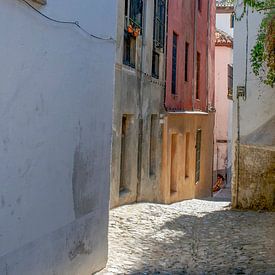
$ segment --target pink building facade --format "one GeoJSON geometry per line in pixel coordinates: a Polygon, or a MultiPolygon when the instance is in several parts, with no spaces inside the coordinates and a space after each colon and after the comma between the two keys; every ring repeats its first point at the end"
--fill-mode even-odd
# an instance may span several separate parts
{"type": "Polygon", "coordinates": [[[232,100],[231,102],[233,79],[233,40],[231,36],[222,31],[218,30],[216,32],[215,63],[215,72],[216,76],[215,81],[216,89],[215,104],[216,108],[215,129],[214,159],[214,175],[221,174],[230,181],[231,157],[230,159],[231,154],[229,151],[231,147],[231,136],[232,114],[232,100]]]}

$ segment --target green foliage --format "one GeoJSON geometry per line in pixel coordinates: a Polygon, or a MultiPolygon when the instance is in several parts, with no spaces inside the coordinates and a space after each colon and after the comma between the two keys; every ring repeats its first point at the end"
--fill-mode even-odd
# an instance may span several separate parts
{"type": "Polygon", "coordinates": [[[253,10],[264,13],[264,16],[259,29],[255,45],[251,51],[251,56],[250,60],[252,65],[252,69],[255,75],[259,77],[262,82],[269,86],[274,87],[275,81],[275,11],[275,0],[244,0],[244,10],[240,17],[235,20],[240,20],[244,15],[246,11],[247,6],[250,6],[253,10]]]}
{"type": "Polygon", "coordinates": [[[261,23],[259,31],[257,36],[256,43],[251,51],[251,62],[253,71],[255,75],[259,77],[261,81],[270,86],[273,87],[275,82],[275,15],[269,12],[264,18],[261,23]]]}

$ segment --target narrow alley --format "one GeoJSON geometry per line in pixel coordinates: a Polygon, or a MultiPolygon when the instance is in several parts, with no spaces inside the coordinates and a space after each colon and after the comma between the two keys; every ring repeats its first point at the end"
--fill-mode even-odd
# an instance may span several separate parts
{"type": "Polygon", "coordinates": [[[191,200],[169,205],[163,205],[144,203],[124,206],[114,209],[110,213],[109,242],[109,259],[106,269],[97,274],[222,274],[275,274],[275,264],[274,260],[275,254],[275,212],[231,211],[229,202],[222,198],[213,198],[208,200],[191,200]]]}

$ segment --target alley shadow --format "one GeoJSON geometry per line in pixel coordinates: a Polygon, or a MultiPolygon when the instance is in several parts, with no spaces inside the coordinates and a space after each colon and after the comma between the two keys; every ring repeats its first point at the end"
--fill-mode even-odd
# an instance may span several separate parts
{"type": "Polygon", "coordinates": [[[148,235],[141,239],[139,245],[144,247],[149,245],[149,249],[144,250],[141,259],[136,265],[134,271],[128,274],[235,274],[275,274],[275,250],[274,246],[275,240],[275,213],[266,212],[262,213],[247,211],[239,211],[226,210],[220,211],[212,212],[198,216],[183,214],[174,219],[167,221],[152,235],[148,235]]]}

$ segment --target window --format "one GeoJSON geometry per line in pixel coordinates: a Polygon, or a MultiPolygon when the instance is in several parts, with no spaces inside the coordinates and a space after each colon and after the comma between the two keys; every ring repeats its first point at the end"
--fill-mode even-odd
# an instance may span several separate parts
{"type": "Polygon", "coordinates": [[[159,78],[159,54],[157,52],[153,51],[152,64],[152,76],[156,78],[159,78]]]}
{"type": "Polygon", "coordinates": [[[140,31],[142,27],[142,23],[143,5],[143,0],[125,0],[125,28],[127,29],[128,26],[131,25],[135,28],[140,28],[140,31]]]}
{"type": "Polygon", "coordinates": [[[234,21],[235,17],[234,19],[234,14],[231,14],[230,19],[230,28],[234,28],[234,21]]]}
{"type": "Polygon", "coordinates": [[[198,0],[198,9],[200,13],[202,10],[202,1],[200,0],[198,0]]]}
{"type": "Polygon", "coordinates": [[[196,163],[195,178],[195,182],[196,184],[199,183],[200,177],[200,165],[201,149],[201,129],[198,129],[196,135],[196,163]]]}
{"type": "Polygon", "coordinates": [[[188,58],[189,54],[189,43],[186,42],[185,45],[185,81],[188,81],[188,66],[189,68],[188,64],[189,56],[188,58]]]}
{"type": "Polygon", "coordinates": [[[189,151],[190,137],[190,133],[186,133],[185,148],[185,178],[188,178],[189,176],[189,159],[190,159],[189,155],[189,151]]]}
{"type": "Polygon", "coordinates": [[[128,34],[126,32],[124,35],[124,50],[123,59],[123,63],[134,68],[135,68],[136,50],[136,39],[128,34]]]}
{"type": "Polygon", "coordinates": [[[164,48],[165,34],[165,11],[166,9],[165,4],[165,0],[155,0],[154,3],[155,7],[154,14],[154,33],[153,37],[154,41],[154,48],[158,48],[162,50],[162,52],[164,48]]]}
{"type": "Polygon", "coordinates": [[[124,46],[123,63],[130,66],[134,68],[135,67],[136,57],[136,37],[141,34],[142,28],[142,21],[143,1],[141,0],[125,0],[125,21],[124,42],[124,46]]]}
{"type": "Polygon", "coordinates": [[[197,61],[196,70],[196,99],[199,99],[200,93],[200,68],[201,56],[199,52],[197,52],[197,59],[196,63],[197,61]]]}
{"type": "Polygon", "coordinates": [[[228,99],[231,99],[232,101],[233,97],[233,67],[230,65],[228,65],[228,96],[227,94],[228,99]]]}
{"type": "Polygon", "coordinates": [[[171,165],[170,178],[170,193],[172,194],[176,192],[177,192],[178,188],[179,170],[180,169],[181,169],[179,161],[180,159],[178,155],[179,148],[178,135],[179,134],[172,134],[171,137],[171,165]]]}
{"type": "Polygon", "coordinates": [[[173,32],[173,42],[172,59],[172,94],[176,95],[176,89],[177,71],[177,44],[178,36],[177,34],[173,32]]]}
{"type": "Polygon", "coordinates": [[[131,153],[130,146],[130,134],[132,129],[131,128],[132,115],[122,115],[121,136],[121,149],[120,154],[121,152],[120,159],[120,183],[119,187],[120,195],[121,193],[129,191],[129,172],[131,168],[131,164],[130,162],[132,151],[131,153]]]}
{"type": "Polygon", "coordinates": [[[154,177],[156,174],[156,159],[157,149],[158,131],[158,117],[156,114],[152,114],[154,115],[151,115],[150,135],[150,164],[149,171],[150,177],[154,177]]]}

